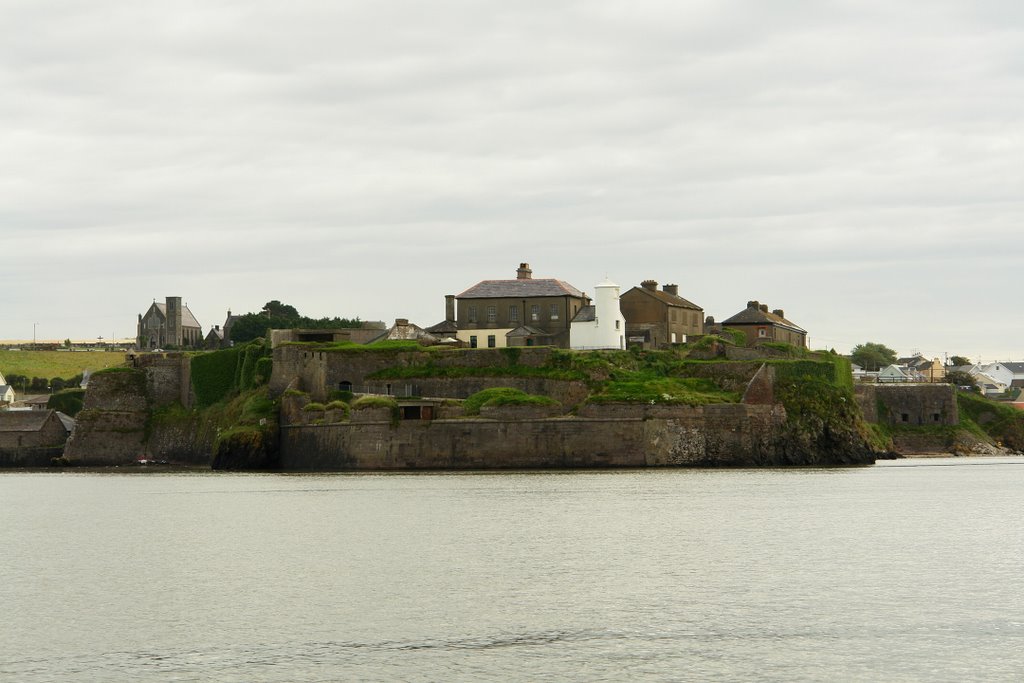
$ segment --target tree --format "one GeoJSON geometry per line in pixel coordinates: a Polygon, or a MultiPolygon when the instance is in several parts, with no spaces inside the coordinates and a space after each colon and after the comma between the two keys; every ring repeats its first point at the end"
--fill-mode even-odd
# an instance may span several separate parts
{"type": "Polygon", "coordinates": [[[240,316],[232,323],[230,338],[232,342],[243,343],[261,337],[267,337],[269,329],[294,329],[299,328],[308,329],[359,328],[362,323],[358,317],[351,319],[338,317],[313,319],[300,315],[294,307],[275,300],[266,303],[261,311],[248,313],[240,316]]]}
{"type": "Polygon", "coordinates": [[[955,355],[949,359],[949,364],[952,366],[967,366],[972,365],[971,361],[966,357],[955,355]]]}
{"type": "Polygon", "coordinates": [[[865,370],[876,371],[881,369],[895,362],[897,356],[895,351],[881,343],[865,342],[854,347],[851,353],[851,361],[865,370]]]}
{"type": "Polygon", "coordinates": [[[945,381],[959,387],[969,387],[973,391],[977,391],[978,387],[975,378],[967,372],[956,371],[946,373],[945,377],[945,381]]]}

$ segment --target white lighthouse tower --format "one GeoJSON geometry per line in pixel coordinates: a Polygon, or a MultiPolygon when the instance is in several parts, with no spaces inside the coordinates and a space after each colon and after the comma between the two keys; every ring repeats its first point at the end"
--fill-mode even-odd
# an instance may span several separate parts
{"type": "Polygon", "coordinates": [[[570,344],[572,349],[625,349],[625,321],[620,309],[620,286],[607,279],[595,286],[594,304],[581,309],[571,322],[570,333],[570,344]]]}

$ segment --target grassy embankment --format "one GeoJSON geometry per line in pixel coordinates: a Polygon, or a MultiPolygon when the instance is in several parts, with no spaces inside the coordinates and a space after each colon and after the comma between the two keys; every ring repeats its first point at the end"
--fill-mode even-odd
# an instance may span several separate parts
{"type": "Polygon", "coordinates": [[[26,350],[14,351],[0,348],[0,372],[5,376],[18,375],[32,379],[33,377],[70,379],[81,375],[85,370],[94,371],[125,364],[125,352],[83,351],[30,351],[26,350]]]}

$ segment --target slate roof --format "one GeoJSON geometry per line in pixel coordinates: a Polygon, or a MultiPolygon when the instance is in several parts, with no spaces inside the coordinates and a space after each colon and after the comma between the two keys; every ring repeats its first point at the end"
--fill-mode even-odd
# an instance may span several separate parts
{"type": "Polygon", "coordinates": [[[1003,362],[1001,364],[1015,374],[1024,374],[1024,362],[1003,362]]]}
{"type": "Polygon", "coordinates": [[[37,432],[41,430],[51,415],[53,411],[47,410],[6,410],[0,412],[0,432],[37,432]]]}
{"type": "Polygon", "coordinates": [[[585,306],[581,308],[576,315],[570,322],[593,322],[596,317],[596,306],[593,305],[589,306],[585,306]]]}
{"type": "Polygon", "coordinates": [[[55,411],[58,418],[69,433],[72,431],[76,423],[75,419],[60,411],[55,411]]]}
{"type": "Polygon", "coordinates": [[[630,291],[635,290],[651,296],[661,302],[671,306],[686,308],[699,311],[703,311],[702,307],[680,296],[671,294],[662,290],[653,290],[641,286],[635,287],[630,291]]]}
{"type": "Polygon", "coordinates": [[[505,337],[518,337],[541,336],[552,336],[549,332],[527,325],[523,325],[512,330],[507,333],[505,337]]]}
{"type": "Polygon", "coordinates": [[[460,299],[557,297],[568,296],[583,298],[584,294],[579,290],[566,282],[555,279],[514,279],[510,280],[483,280],[456,296],[460,299]]]}
{"type": "Polygon", "coordinates": [[[749,307],[721,323],[724,326],[739,324],[772,324],[786,327],[795,331],[805,333],[807,332],[790,321],[773,313],[760,310],[760,308],[749,307]]]}
{"type": "MultiPolygon", "coordinates": [[[[182,324],[186,327],[190,327],[201,328],[201,326],[188,307],[189,306],[182,304],[182,324]]],[[[167,317],[165,303],[154,303],[153,306],[155,306],[164,319],[165,321],[167,317]]]]}
{"type": "Polygon", "coordinates": [[[426,328],[426,332],[437,335],[453,335],[458,332],[458,325],[453,321],[446,320],[426,328]]]}

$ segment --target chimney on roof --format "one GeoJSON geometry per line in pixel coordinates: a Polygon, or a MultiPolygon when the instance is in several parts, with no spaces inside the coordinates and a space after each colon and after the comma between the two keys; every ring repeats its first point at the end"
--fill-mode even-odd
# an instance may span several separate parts
{"type": "Polygon", "coordinates": [[[645,289],[649,290],[656,291],[658,285],[657,281],[648,279],[650,280],[645,280],[641,282],[641,286],[645,289]]]}
{"type": "Polygon", "coordinates": [[[396,326],[400,327],[404,326],[408,326],[409,322],[408,319],[400,318],[396,318],[395,323],[396,326]]]}
{"type": "Polygon", "coordinates": [[[445,295],[445,322],[453,322],[456,320],[455,313],[455,295],[445,295]]]}
{"type": "Polygon", "coordinates": [[[766,313],[768,312],[768,308],[767,304],[760,304],[759,308],[761,312],[766,313]]]}
{"type": "Polygon", "coordinates": [[[668,294],[675,296],[678,296],[678,284],[664,284],[663,287],[663,291],[668,294]]]}
{"type": "Polygon", "coordinates": [[[760,305],[758,301],[754,300],[752,301],[748,301],[747,304],[747,308],[750,309],[759,309],[760,305]]]}
{"type": "Polygon", "coordinates": [[[529,263],[520,263],[519,267],[517,270],[517,279],[523,280],[528,279],[532,279],[532,271],[530,268],[529,263]]]}
{"type": "Polygon", "coordinates": [[[781,318],[785,318],[784,311],[783,309],[776,309],[772,311],[773,314],[781,318]]]}

